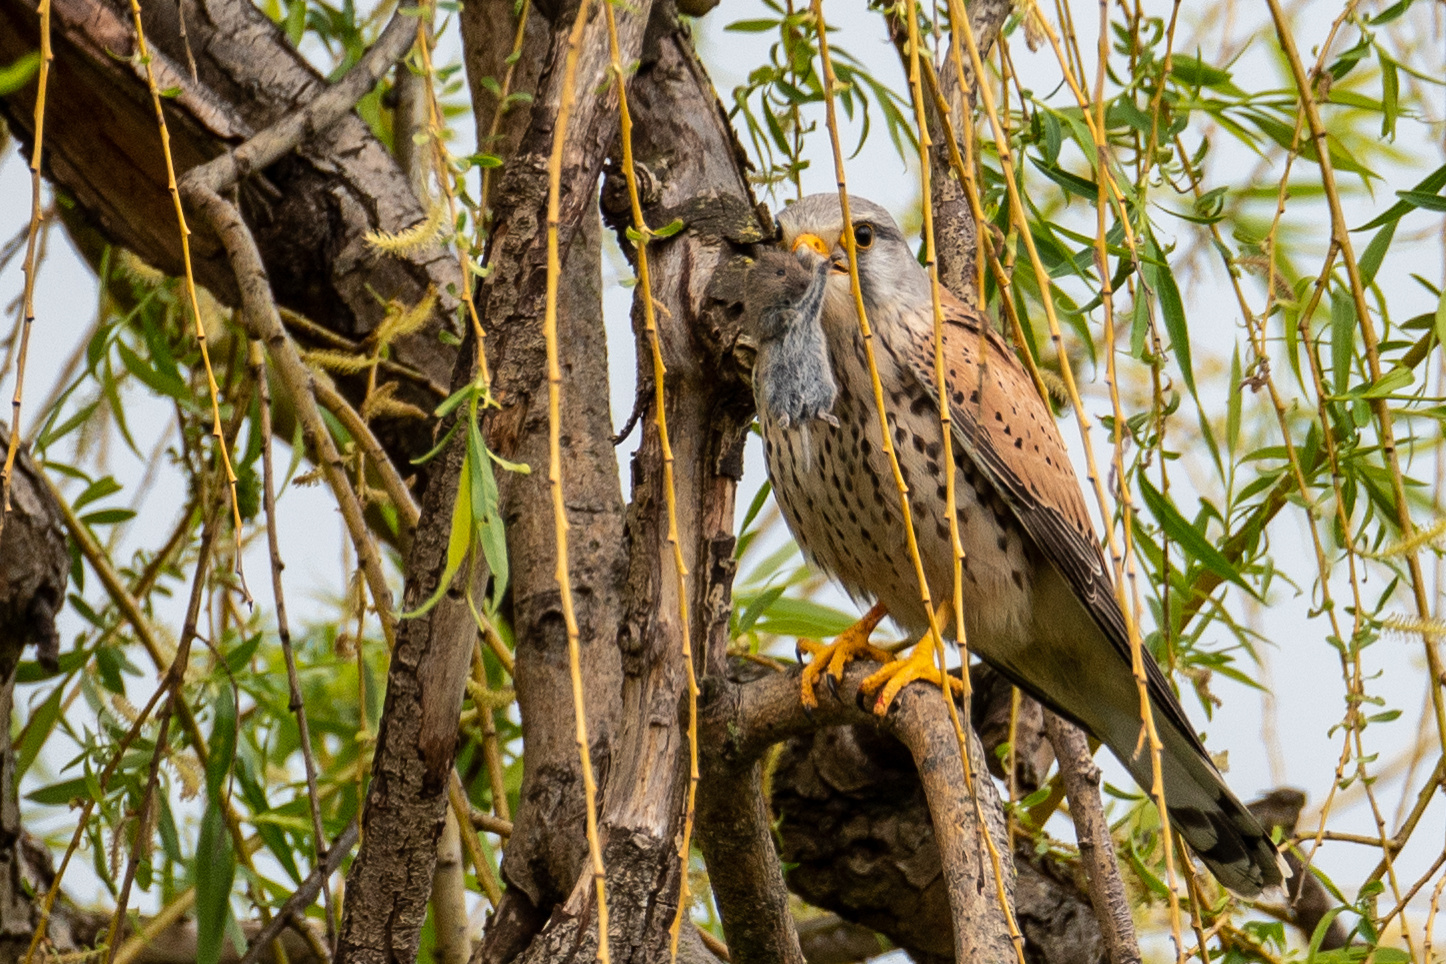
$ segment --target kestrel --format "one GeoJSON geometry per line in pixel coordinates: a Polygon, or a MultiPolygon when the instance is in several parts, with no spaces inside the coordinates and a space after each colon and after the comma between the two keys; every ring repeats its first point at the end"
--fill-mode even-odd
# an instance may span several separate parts
{"type": "MultiPolygon", "coordinates": [[[[1106,743],[1142,787],[1153,785],[1149,751],[1137,753],[1142,723],[1126,628],[1111,576],[1055,420],[1016,357],[983,316],[943,289],[945,364],[956,476],[955,506],[964,554],[961,583],[968,647],[1030,695],[1106,743]]],[[[816,706],[815,686],[826,673],[839,678],[847,661],[861,655],[892,661],[867,640],[885,614],[922,640],[908,657],[891,662],[864,683],[881,713],[909,680],[939,680],[917,577],[905,537],[899,496],[882,441],[875,399],[842,243],[844,224],[838,196],[814,194],[789,206],[778,216],[782,248],[761,256],[749,277],[750,313],[756,318],[759,349],[753,384],[773,492],[791,531],[811,562],[829,573],[855,598],[875,602],[868,615],[828,646],[809,645],[815,656],[803,673],[803,701],[816,706]]],[[[851,204],[860,279],[891,438],[908,486],[919,553],[934,599],[952,596],[953,562],[934,351],[931,283],[892,217],[876,204],[855,198],[851,204]]],[[[1164,788],[1172,824],[1224,886],[1247,897],[1281,883],[1288,870],[1267,833],[1228,788],[1147,650],[1148,691],[1161,739],[1164,788]]],[[[952,636],[953,620],[936,620],[952,636]]]]}

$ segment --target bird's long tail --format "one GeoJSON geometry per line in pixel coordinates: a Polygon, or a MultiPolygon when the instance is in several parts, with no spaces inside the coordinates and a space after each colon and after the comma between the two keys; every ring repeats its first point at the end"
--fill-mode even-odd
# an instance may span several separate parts
{"type": "MultiPolygon", "coordinates": [[[[1161,760],[1166,803],[1172,826],[1226,888],[1244,897],[1255,897],[1264,890],[1281,884],[1291,873],[1272,840],[1249,810],[1232,794],[1215,766],[1201,753],[1194,741],[1157,716],[1163,749],[1161,760]]],[[[1153,786],[1153,766],[1147,745],[1133,760],[1115,750],[1142,788],[1153,786]]]]}

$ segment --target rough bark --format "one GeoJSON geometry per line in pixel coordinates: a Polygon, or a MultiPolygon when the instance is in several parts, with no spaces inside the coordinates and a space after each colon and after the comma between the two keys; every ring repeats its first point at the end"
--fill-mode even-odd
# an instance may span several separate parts
{"type": "MultiPolygon", "coordinates": [[[[15,669],[26,646],[35,644],[40,661],[54,665],[58,654],[58,639],[54,618],[64,600],[70,561],[59,510],[27,454],[22,452],[17,459],[10,492],[11,504],[0,534],[0,961],[9,961],[24,953],[35,924],[35,909],[30,898],[33,875],[28,872],[18,801],[18,777],[11,733],[15,669]]],[[[0,448],[8,444],[8,429],[0,424],[0,448]]]]}
{"type": "MultiPolygon", "coordinates": [[[[412,306],[434,289],[441,295],[433,318],[424,329],[397,341],[392,357],[445,387],[456,353],[436,338],[439,327],[456,328],[454,287],[459,278],[455,261],[438,246],[407,259],[382,254],[363,241],[371,230],[399,231],[426,216],[405,175],[362,120],[352,114],[267,170],[253,173],[240,190],[242,212],[257,239],[277,302],[354,343],[365,339],[384,316],[388,299],[412,306]]],[[[157,125],[141,65],[132,56],[134,41],[129,5],[122,0],[59,0],[51,5],[54,58],[46,114],[61,121],[47,125],[43,159],[47,178],[74,199],[78,212],[108,239],[172,275],[181,271],[178,229],[166,181],[157,125]]],[[[180,90],[164,101],[178,175],[240,143],[315,96],[325,84],[264,15],[246,0],[187,0],[183,5],[143,4],[143,19],[160,87],[180,90]],[[191,78],[177,18],[183,8],[198,78],[191,78]]],[[[0,0],[0,63],[38,47],[38,21],[33,0],[0,0]]],[[[191,238],[196,279],[229,304],[239,299],[236,283],[218,239],[201,231],[191,238]]],[[[377,432],[400,465],[426,450],[427,437],[412,420],[381,419],[377,432]]],[[[27,85],[0,101],[0,114],[29,149],[35,85],[27,85]]],[[[397,396],[429,410],[437,403],[434,393],[405,380],[397,396]]],[[[344,379],[342,389],[357,402],[360,380],[344,379]]]]}
{"type": "MultiPolygon", "coordinates": [[[[688,571],[693,654],[699,668],[725,648],[732,567],[734,489],[741,470],[741,446],[751,407],[729,354],[737,338],[743,246],[763,238],[729,126],[685,35],[667,8],[654,20],[629,92],[635,127],[633,148],[647,188],[644,206],[648,224],[661,226],[681,217],[685,231],[648,247],[661,341],[668,374],[666,415],[673,443],[680,543],[688,571]]],[[[633,496],[626,529],[629,559],[619,640],[624,674],[620,726],[599,820],[609,884],[610,944],[614,961],[662,961],[669,956],[668,930],[676,911],[680,879],[677,849],[687,786],[688,749],[679,706],[685,691],[677,586],[667,534],[662,458],[655,421],[644,420],[642,441],[633,461],[633,496]]],[[[582,877],[522,961],[592,960],[597,950],[596,917],[590,877],[582,877]]],[[[620,181],[604,187],[604,208],[620,229],[620,181]]],[[[647,367],[648,344],[640,340],[639,356],[647,367]]]]}
{"type": "MultiPolygon", "coordinates": [[[[13,678],[8,675],[0,690],[0,718],[5,724],[0,735],[0,809],[0,961],[10,964],[24,956],[36,923],[36,909],[30,898],[22,843],[23,836],[18,803],[18,779],[10,725],[13,709],[13,678]]],[[[8,637],[0,637],[0,643],[8,643],[8,637]]],[[[12,558],[5,554],[0,559],[12,558]]]]}
{"type": "MultiPolygon", "coordinates": [[[[365,817],[363,844],[348,880],[348,899],[337,960],[380,961],[410,958],[415,952],[435,850],[456,743],[456,722],[475,626],[456,584],[430,614],[404,622],[392,661],[365,817]]],[[[478,294],[478,307],[486,329],[496,334],[491,347],[492,369],[499,374],[493,395],[504,408],[488,424],[489,443],[501,454],[514,454],[529,412],[536,418],[545,392],[536,377],[543,369],[538,357],[545,292],[547,163],[565,80],[562,67],[572,18],[562,15],[553,21],[528,128],[502,179],[488,256],[489,273],[478,294]]],[[[575,84],[578,99],[564,141],[558,244],[566,253],[592,205],[605,151],[616,125],[615,92],[606,85],[604,20],[593,16],[584,31],[575,84]]],[[[447,532],[465,437],[459,433],[442,456],[443,462],[427,489],[422,519],[406,571],[408,609],[429,596],[444,569],[447,532]]],[[[623,58],[636,59],[648,11],[618,11],[623,58]]],[[[461,385],[472,376],[465,344],[452,384],[461,385]]],[[[512,563],[518,572],[539,564],[535,558],[512,563]]]]}
{"type": "MultiPolygon", "coordinates": [[[[476,629],[464,594],[470,589],[478,599],[485,593],[485,567],[478,563],[470,575],[465,565],[443,598],[425,615],[400,621],[389,667],[384,707],[379,727],[364,812],[362,845],[347,877],[347,900],[338,939],[337,962],[411,960],[415,955],[426,908],[456,749],[458,719],[476,629]]],[[[439,457],[423,497],[421,518],[406,563],[402,610],[415,611],[430,597],[445,570],[451,515],[463,459],[463,444],[450,444],[439,457]]],[[[465,440],[465,432],[457,432],[453,440],[465,440]]],[[[459,365],[459,383],[467,378],[459,365]]]]}
{"type": "MultiPolygon", "coordinates": [[[[555,545],[546,470],[548,460],[544,352],[540,327],[519,325],[496,331],[491,340],[498,366],[494,386],[505,407],[493,420],[493,443],[506,457],[534,466],[533,475],[498,480],[512,563],[511,620],[516,646],[515,684],[526,752],[518,812],[501,867],[508,887],[489,924],[478,960],[507,961],[522,949],[578,879],[586,855],[582,775],[572,732],[572,700],[560,596],[555,579],[555,545]]],[[[623,505],[614,451],[608,387],[608,358],[601,297],[600,220],[591,205],[583,211],[563,268],[558,308],[559,341],[568,348],[563,373],[563,436],[568,443],[564,490],[570,526],[569,549],[578,627],[592,762],[601,776],[607,774],[620,704],[621,668],[616,642],[623,560],[623,505]]],[[[515,29],[510,0],[486,0],[464,6],[461,21],[479,145],[504,158],[513,159],[533,113],[526,101],[514,101],[493,132],[499,102],[482,79],[503,80],[515,29]]],[[[552,31],[547,20],[530,5],[523,52],[514,69],[511,92],[535,92],[552,31]]]]}
{"type": "MultiPolygon", "coordinates": [[[[534,466],[531,476],[509,478],[500,491],[513,571],[511,612],[516,650],[515,684],[526,752],[518,809],[501,871],[509,887],[488,931],[489,954],[518,950],[517,941],[534,933],[581,875],[586,857],[583,781],[573,730],[572,695],[561,600],[555,577],[555,543],[547,481],[547,424],[541,351],[528,351],[517,339],[541,339],[537,328],[511,332],[507,356],[519,361],[498,371],[497,387],[517,386],[494,423],[520,424],[516,437],[493,439],[503,456],[534,466]]],[[[564,489],[570,527],[569,548],[592,764],[601,781],[608,775],[616,738],[623,673],[617,643],[623,564],[623,506],[616,460],[611,444],[606,334],[602,324],[599,219],[591,209],[585,213],[564,268],[565,283],[559,294],[559,339],[569,347],[569,363],[564,367],[563,434],[568,441],[564,489]]]]}
{"type": "MultiPolygon", "coordinates": [[[[915,764],[937,840],[935,850],[939,862],[933,876],[939,879],[949,908],[943,922],[952,924],[952,941],[945,945],[958,961],[1007,962],[1016,958],[1007,930],[989,857],[977,836],[980,830],[965,768],[945,706],[936,689],[911,686],[900,693],[887,717],[880,719],[857,705],[858,685],[874,666],[862,661],[848,669],[838,687],[838,698],[825,701],[810,714],[798,700],[798,674],[771,674],[742,685],[710,677],[706,715],[706,742],[719,765],[740,770],[759,758],[773,743],[811,733],[819,727],[857,725],[881,731],[904,745],[915,764]]],[[[981,771],[971,775],[985,826],[1001,854],[1006,899],[1012,899],[1014,872],[1008,849],[1007,834],[994,785],[981,771]]],[[[749,841],[731,843],[767,851],[773,846],[765,828],[749,841]]],[[[720,893],[720,905],[731,947],[747,934],[734,929],[720,893]]],[[[705,856],[720,842],[700,825],[705,856]]],[[[768,911],[767,905],[731,908],[756,917],[768,911]]],[[[984,751],[975,740],[969,758],[977,762],[984,751]]],[[[824,841],[839,828],[813,828],[824,841]]],[[[799,809],[807,821],[815,811],[805,805],[799,809]]],[[[757,960],[767,960],[767,949],[757,948],[757,960]]]]}
{"type": "MultiPolygon", "coordinates": [[[[0,537],[0,680],[10,680],[25,646],[33,644],[41,664],[55,665],[58,655],[59,639],[54,621],[64,602],[70,563],[60,512],[27,453],[23,451],[18,455],[10,493],[11,502],[0,537]]],[[[0,422],[0,450],[8,445],[9,429],[0,422]]]]}

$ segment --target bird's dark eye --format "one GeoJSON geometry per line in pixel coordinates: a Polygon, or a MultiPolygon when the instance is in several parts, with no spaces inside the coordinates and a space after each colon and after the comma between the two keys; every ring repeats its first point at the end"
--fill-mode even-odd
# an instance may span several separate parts
{"type": "Polygon", "coordinates": [[[874,230],[873,226],[867,223],[861,223],[854,228],[854,237],[856,246],[860,249],[866,249],[870,247],[874,240],[874,230]]]}

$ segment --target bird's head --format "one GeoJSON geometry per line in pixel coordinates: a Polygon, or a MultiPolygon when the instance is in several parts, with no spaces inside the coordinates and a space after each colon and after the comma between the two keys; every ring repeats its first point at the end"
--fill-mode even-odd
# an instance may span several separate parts
{"type": "MultiPolygon", "coordinates": [[[[872,320],[879,306],[930,300],[928,276],[919,264],[896,221],[883,207],[862,198],[850,197],[851,226],[865,306],[872,320]]],[[[811,194],[791,204],[777,215],[781,246],[790,251],[806,266],[812,268],[823,258],[832,264],[826,300],[836,310],[825,312],[836,318],[853,318],[843,213],[837,194],[811,194]]]]}

